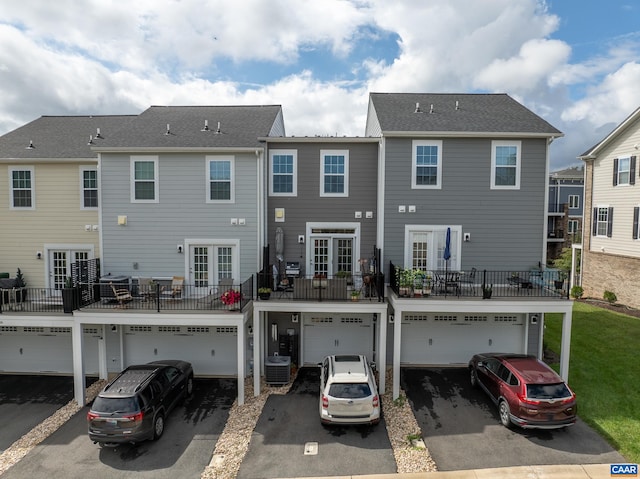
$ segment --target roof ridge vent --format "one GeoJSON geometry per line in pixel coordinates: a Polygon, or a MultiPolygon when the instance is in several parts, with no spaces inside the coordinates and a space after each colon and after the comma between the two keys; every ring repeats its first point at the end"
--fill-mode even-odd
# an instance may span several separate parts
{"type": "Polygon", "coordinates": [[[420,108],[420,103],[418,102],[416,102],[414,113],[422,113],[422,110],[420,108]]]}

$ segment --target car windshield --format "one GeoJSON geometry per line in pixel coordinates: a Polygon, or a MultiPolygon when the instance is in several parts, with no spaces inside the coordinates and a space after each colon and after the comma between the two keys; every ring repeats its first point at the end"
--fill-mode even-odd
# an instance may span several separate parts
{"type": "Polygon", "coordinates": [[[371,395],[371,390],[368,384],[364,383],[332,383],[329,390],[329,395],[333,397],[345,399],[356,399],[365,398],[371,395]]]}
{"type": "Polygon", "coordinates": [[[543,399],[566,398],[571,396],[570,391],[564,383],[559,383],[555,384],[527,384],[527,397],[531,399],[543,399]]]}
{"type": "Polygon", "coordinates": [[[95,400],[91,410],[96,412],[107,413],[125,413],[137,411],[139,410],[135,397],[117,398],[107,398],[98,396],[95,400]]]}

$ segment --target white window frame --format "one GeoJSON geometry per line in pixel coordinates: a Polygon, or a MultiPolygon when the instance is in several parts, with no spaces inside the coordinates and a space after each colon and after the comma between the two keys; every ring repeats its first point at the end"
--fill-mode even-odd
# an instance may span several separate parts
{"type": "Polygon", "coordinates": [[[606,238],[607,237],[609,218],[609,205],[603,206],[599,205],[595,207],[597,208],[596,228],[596,237],[606,238]],[[600,220],[600,211],[603,210],[606,212],[606,219],[603,221],[600,220]],[[605,233],[601,234],[601,225],[604,224],[604,232],[605,233]]]}
{"type": "Polygon", "coordinates": [[[213,204],[228,204],[235,203],[235,157],[228,155],[207,155],[205,165],[206,199],[206,203],[213,204]],[[226,161],[230,163],[230,195],[229,199],[220,200],[218,199],[211,199],[211,192],[210,187],[211,183],[210,174],[210,166],[212,162],[220,162],[222,161],[226,161]]]}
{"type": "MultiPolygon", "coordinates": [[[[352,265],[352,274],[361,274],[361,266],[358,260],[360,257],[361,227],[361,223],[343,222],[306,222],[306,246],[305,250],[306,254],[305,270],[312,273],[314,269],[313,259],[314,255],[313,247],[315,238],[325,238],[329,239],[330,249],[333,240],[341,238],[353,238],[352,251],[352,257],[355,264],[352,265]],[[342,230],[347,231],[352,230],[353,232],[344,233],[326,232],[322,230],[330,231],[333,230],[342,230]]],[[[332,274],[336,274],[336,265],[331,265],[329,270],[332,274]]],[[[329,252],[330,262],[333,255],[329,252]]]]}
{"type": "Polygon", "coordinates": [[[568,198],[568,208],[573,209],[578,209],[580,206],[580,196],[578,195],[569,195],[568,198]]]}
{"type": "Polygon", "coordinates": [[[10,209],[13,210],[25,211],[26,210],[35,210],[36,207],[35,202],[35,170],[34,166],[16,166],[14,167],[9,167],[9,172],[8,176],[9,184],[9,194],[10,196],[9,201],[10,209]],[[30,186],[31,206],[15,206],[14,201],[13,173],[17,171],[30,171],[30,186]]]}
{"type": "Polygon", "coordinates": [[[521,141],[503,140],[492,140],[491,150],[491,189],[502,190],[520,190],[521,157],[521,150],[522,148],[521,141]],[[505,168],[504,164],[499,166],[496,163],[496,155],[498,147],[516,147],[516,165],[512,167],[515,168],[515,185],[496,185],[496,174],[497,168],[505,168]]]}
{"type": "Polygon", "coordinates": [[[567,227],[569,235],[570,234],[575,234],[579,232],[579,220],[573,219],[569,219],[567,223],[567,227]]]}
{"type": "Polygon", "coordinates": [[[100,203],[99,189],[98,170],[96,166],[79,166],[80,196],[80,210],[98,210],[100,203]],[[96,172],[96,185],[95,190],[97,195],[97,199],[98,205],[94,207],[85,205],[85,190],[93,190],[93,188],[86,188],[84,182],[84,173],[88,171],[96,172]]]}
{"type": "Polygon", "coordinates": [[[616,186],[631,186],[631,156],[623,157],[618,158],[618,167],[616,177],[617,175],[616,182],[617,180],[616,186]],[[626,173],[626,181],[621,181],[621,175],[626,173]],[[627,163],[626,164],[626,170],[621,167],[623,162],[627,163]]]}
{"type": "Polygon", "coordinates": [[[269,195],[272,196],[293,197],[297,196],[297,175],[298,169],[297,150],[293,149],[277,149],[275,150],[270,150],[269,155],[269,195]],[[292,156],[293,160],[292,183],[292,192],[274,192],[274,176],[287,176],[289,175],[280,173],[276,175],[273,170],[274,167],[273,162],[273,156],[292,156]]]}
{"type": "Polygon", "coordinates": [[[451,228],[451,257],[447,266],[448,270],[456,271],[460,269],[461,263],[462,239],[462,225],[405,225],[405,231],[404,262],[405,268],[412,267],[413,261],[412,254],[413,250],[412,245],[412,235],[417,233],[431,235],[430,242],[437,246],[428,251],[427,262],[428,270],[435,271],[446,269],[438,266],[439,260],[444,261],[438,247],[441,239],[443,250],[447,228],[451,228]]]}
{"type": "Polygon", "coordinates": [[[412,189],[442,189],[442,147],[443,143],[442,140],[412,140],[412,161],[411,184],[412,189]],[[437,148],[436,183],[435,185],[421,185],[417,183],[417,170],[418,166],[417,161],[417,148],[420,146],[434,146],[437,148]]]}
{"type": "MultiPolygon", "coordinates": [[[[349,150],[320,150],[320,197],[349,197],[349,150]],[[340,193],[325,192],[325,172],[324,174],[325,158],[328,156],[344,156],[344,174],[342,175],[344,179],[344,191],[340,193]]],[[[335,177],[339,175],[331,175],[335,177]]]]}
{"type": "Polygon", "coordinates": [[[136,155],[130,157],[130,199],[131,203],[159,203],[159,161],[158,156],[146,155],[136,155]],[[135,164],[138,162],[152,162],[154,165],[154,199],[136,199],[135,194],[136,179],[135,178],[135,164]]]}

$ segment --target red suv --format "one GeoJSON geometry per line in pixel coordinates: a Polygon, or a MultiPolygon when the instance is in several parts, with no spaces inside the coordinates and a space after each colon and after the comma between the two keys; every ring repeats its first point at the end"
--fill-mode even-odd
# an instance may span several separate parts
{"type": "Polygon", "coordinates": [[[577,410],[576,397],[559,375],[544,363],[533,356],[496,353],[484,353],[473,356],[469,363],[471,386],[476,387],[480,386],[489,396],[498,407],[501,424],[508,428],[515,424],[524,428],[537,428],[548,429],[561,428],[575,423],[577,410]]]}

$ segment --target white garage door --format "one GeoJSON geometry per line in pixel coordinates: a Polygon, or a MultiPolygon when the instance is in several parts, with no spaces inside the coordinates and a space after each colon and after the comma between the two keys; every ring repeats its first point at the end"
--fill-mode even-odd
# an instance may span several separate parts
{"type": "Polygon", "coordinates": [[[493,315],[489,314],[407,314],[403,317],[401,362],[405,364],[444,364],[466,364],[473,355],[480,352],[506,352],[525,353],[524,335],[526,322],[524,314],[493,315]]]}
{"type": "Polygon", "coordinates": [[[166,359],[179,359],[191,362],[196,376],[237,376],[237,327],[193,326],[125,326],[124,349],[125,367],[134,364],[143,364],[148,362],[166,359]]]}
{"type": "MultiPolygon", "coordinates": [[[[72,336],[70,327],[34,327],[0,326],[0,371],[16,373],[42,373],[73,374],[72,336]]],[[[85,374],[92,375],[98,375],[98,340],[100,336],[98,328],[90,327],[84,327],[84,333],[83,350],[85,374]]]]}
{"type": "Polygon", "coordinates": [[[335,354],[364,354],[371,360],[373,356],[374,330],[370,315],[330,316],[309,314],[304,317],[303,347],[304,353],[304,362],[308,364],[318,364],[325,356],[335,354]]]}

